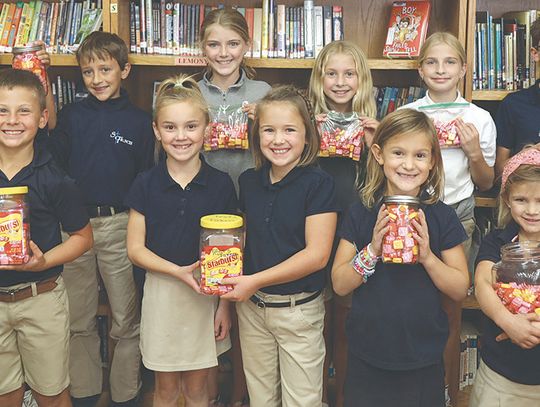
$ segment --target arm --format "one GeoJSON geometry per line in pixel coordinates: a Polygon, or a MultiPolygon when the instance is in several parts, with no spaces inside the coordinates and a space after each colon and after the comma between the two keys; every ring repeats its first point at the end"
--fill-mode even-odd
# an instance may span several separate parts
{"type": "Polygon", "coordinates": [[[502,329],[507,334],[503,337],[498,337],[497,340],[499,341],[508,337],[516,344],[525,349],[530,349],[540,344],[540,316],[534,313],[525,315],[521,314],[517,315],[512,314],[503,304],[495,292],[492,286],[492,277],[491,270],[494,263],[490,261],[484,260],[478,263],[475,272],[475,293],[478,301],[483,312],[502,329]],[[539,324],[535,326],[533,322],[539,324]]]}
{"type": "Polygon", "coordinates": [[[0,270],[4,269],[29,272],[40,272],[72,261],[76,259],[91,248],[93,244],[93,238],[92,229],[89,223],[84,227],[77,231],[69,233],[69,238],[63,242],[44,253],[41,250],[32,240],[29,244],[32,255],[26,264],[14,266],[12,265],[0,266],[0,270]]]}
{"type": "Polygon", "coordinates": [[[219,298],[219,303],[214,318],[214,329],[215,339],[219,341],[224,339],[229,333],[232,324],[230,316],[230,301],[226,300],[222,298],[219,298]]]}
{"type": "Polygon", "coordinates": [[[173,263],[158,256],[146,247],[145,242],[146,232],[144,215],[131,208],[129,216],[127,231],[127,250],[129,259],[136,265],[149,271],[166,274],[176,278],[189,286],[196,292],[200,292],[199,284],[193,276],[193,272],[199,265],[198,261],[190,265],[184,266],[180,266],[173,263]]]}
{"type": "Polygon", "coordinates": [[[260,288],[298,280],[325,267],[329,259],[337,221],[337,214],[332,212],[307,216],[305,224],[305,233],[306,247],[284,261],[272,267],[252,275],[228,278],[225,283],[235,285],[233,290],[220,298],[238,301],[244,301],[248,299],[260,288]]]}
{"type": "Polygon", "coordinates": [[[455,301],[463,301],[466,297],[469,284],[469,278],[466,258],[461,244],[441,252],[442,259],[439,259],[431,250],[429,242],[429,232],[424,212],[419,209],[419,220],[413,219],[412,222],[417,231],[413,236],[419,244],[419,262],[423,265],[436,287],[443,293],[455,301]]]}
{"type": "Polygon", "coordinates": [[[361,117],[362,125],[364,127],[366,147],[371,148],[372,143],[375,132],[379,125],[379,123],[376,119],[368,117],[361,117]]]}
{"type": "Polygon", "coordinates": [[[461,143],[461,146],[469,161],[469,166],[473,183],[477,186],[479,190],[484,191],[488,190],[493,186],[494,176],[494,168],[488,166],[483,155],[481,150],[478,131],[474,125],[470,123],[465,123],[461,118],[457,118],[456,123],[461,143]]]}
{"type": "Polygon", "coordinates": [[[46,98],[46,108],[49,113],[48,124],[49,130],[55,129],[57,118],[56,113],[56,109],[54,100],[54,96],[52,92],[51,81],[48,72],[51,62],[49,53],[46,51],[44,42],[40,40],[31,43],[28,45],[38,45],[43,48],[36,53],[38,58],[42,63],[47,70],[48,86],[46,98]]]}
{"type": "Polygon", "coordinates": [[[495,175],[498,177],[502,176],[502,171],[503,173],[504,166],[511,155],[511,150],[505,147],[499,146],[497,146],[496,160],[495,165],[495,175]]]}

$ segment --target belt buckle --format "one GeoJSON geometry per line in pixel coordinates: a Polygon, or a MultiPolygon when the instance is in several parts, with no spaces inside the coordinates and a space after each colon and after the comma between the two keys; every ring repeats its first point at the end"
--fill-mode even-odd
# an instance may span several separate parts
{"type": "Polygon", "coordinates": [[[99,206],[98,204],[97,209],[97,215],[98,217],[102,217],[102,206],[99,206]]]}

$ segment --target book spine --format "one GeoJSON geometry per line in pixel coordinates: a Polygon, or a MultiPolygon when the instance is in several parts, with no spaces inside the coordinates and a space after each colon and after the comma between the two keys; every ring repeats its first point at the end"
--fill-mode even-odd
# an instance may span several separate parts
{"type": "Polygon", "coordinates": [[[160,47],[162,56],[167,54],[168,41],[167,32],[168,23],[166,20],[166,0],[160,0],[160,9],[159,13],[160,23],[160,47]]]}
{"type": "Polygon", "coordinates": [[[304,16],[304,39],[305,58],[314,58],[315,54],[314,25],[314,7],[313,0],[304,0],[304,10],[303,8],[304,16]]]}
{"type": "Polygon", "coordinates": [[[174,28],[173,17],[173,4],[172,0],[166,0],[165,7],[165,20],[166,42],[167,55],[172,55],[174,47],[173,43],[173,39],[174,35],[173,32],[174,28]]]}
{"type": "Polygon", "coordinates": [[[286,34],[285,31],[285,12],[286,8],[284,4],[278,4],[277,7],[277,58],[286,58],[285,41],[286,34]]]}
{"type": "Polygon", "coordinates": [[[134,4],[135,20],[135,27],[136,47],[136,53],[141,53],[141,37],[140,16],[140,5],[135,2],[134,4]]]}
{"type": "Polygon", "coordinates": [[[262,32],[262,23],[263,19],[262,14],[262,8],[254,8],[253,29],[253,37],[252,58],[261,58],[262,54],[261,55],[262,32]]]}
{"type": "Polygon", "coordinates": [[[343,26],[342,7],[340,6],[333,6],[332,16],[333,20],[333,40],[335,41],[342,40],[343,38],[343,26]]]}
{"type": "Polygon", "coordinates": [[[249,49],[246,55],[248,57],[253,57],[254,37],[254,8],[250,7],[249,7],[245,9],[245,16],[246,22],[248,26],[248,31],[249,37],[251,41],[249,49]]]}
{"type": "Polygon", "coordinates": [[[322,6],[314,6],[314,53],[316,58],[324,46],[324,27],[323,10],[322,6]]]}
{"type": "Polygon", "coordinates": [[[262,31],[261,50],[261,58],[269,58],[269,28],[268,24],[269,16],[269,4],[270,0],[262,0],[262,20],[261,27],[262,31]]]}
{"type": "Polygon", "coordinates": [[[179,2],[175,0],[173,0],[173,11],[172,15],[173,23],[173,55],[180,55],[180,12],[181,6],[179,2]]]}
{"type": "Polygon", "coordinates": [[[333,30],[332,11],[332,6],[323,6],[324,24],[324,44],[326,45],[332,42],[333,40],[333,35],[332,28],[333,30]]]}
{"type": "Polygon", "coordinates": [[[140,45],[141,53],[147,53],[147,42],[146,23],[145,25],[146,19],[146,15],[145,0],[140,0],[139,8],[140,18],[140,45]]]}
{"type": "Polygon", "coordinates": [[[153,54],[153,36],[152,13],[152,0],[144,0],[145,9],[144,14],[145,12],[145,17],[144,21],[146,36],[145,38],[146,42],[147,48],[146,52],[149,54],[153,54]]]}
{"type": "Polygon", "coordinates": [[[130,22],[130,52],[134,54],[137,50],[136,41],[136,36],[135,29],[136,31],[135,22],[135,5],[134,1],[130,1],[129,3],[130,9],[129,8],[130,22]]]}
{"type": "Polygon", "coordinates": [[[22,8],[20,20],[15,37],[14,44],[15,45],[24,45],[23,39],[26,23],[28,16],[29,7],[28,3],[24,3],[22,8]]]}
{"type": "Polygon", "coordinates": [[[22,12],[23,4],[22,2],[17,2],[12,22],[11,27],[8,38],[8,42],[6,51],[11,53],[11,48],[14,46],[16,37],[16,33],[17,33],[21,17],[22,12]]]}
{"type": "Polygon", "coordinates": [[[10,3],[9,5],[4,28],[2,33],[2,37],[0,45],[0,51],[2,52],[6,51],[5,47],[6,48],[8,44],[8,40],[15,11],[16,6],[15,3],[10,3]]]}

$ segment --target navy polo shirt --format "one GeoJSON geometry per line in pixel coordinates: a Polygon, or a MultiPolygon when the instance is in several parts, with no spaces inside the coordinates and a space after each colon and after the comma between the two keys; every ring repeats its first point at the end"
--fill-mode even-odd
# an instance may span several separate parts
{"type": "MultiPolygon", "coordinates": [[[[481,356],[486,365],[499,374],[514,382],[529,385],[540,385],[540,346],[527,350],[516,345],[509,340],[505,340],[497,343],[494,338],[503,332],[491,319],[484,315],[481,356]]],[[[496,263],[501,260],[500,250],[503,245],[510,243],[515,236],[518,235],[519,227],[515,222],[511,222],[506,228],[493,230],[482,241],[476,260],[476,264],[484,260],[490,261],[496,263]]]]}
{"type": "MultiPolygon", "coordinates": [[[[88,216],[82,202],[82,196],[75,184],[54,162],[49,152],[42,148],[37,148],[31,163],[22,169],[10,180],[0,170],[0,187],[28,186],[29,191],[26,197],[29,209],[30,232],[31,238],[44,253],[62,243],[60,228],[69,233],[79,231],[89,223],[88,216]]],[[[60,265],[41,272],[0,271],[0,286],[5,287],[17,284],[44,280],[59,274],[62,272],[64,266],[60,265]]]]}
{"type": "Polygon", "coordinates": [[[178,265],[190,265],[199,259],[200,218],[208,214],[229,213],[236,213],[238,208],[236,194],[231,178],[225,173],[209,166],[201,156],[202,165],[200,170],[190,183],[183,188],[173,180],[168,171],[165,159],[155,167],[138,175],[133,184],[126,198],[125,203],[128,207],[132,208],[145,216],[146,236],[146,247],[159,256],[178,265]]]}
{"type": "MultiPolygon", "coordinates": [[[[339,211],[335,199],[334,183],[331,176],[317,167],[311,166],[294,168],[279,182],[272,184],[269,175],[269,165],[258,170],[249,169],[240,176],[240,209],[245,213],[247,230],[244,257],[244,274],[250,275],[267,269],[284,261],[306,247],[305,236],[306,217],[317,214],[339,211]]],[[[261,288],[264,293],[284,295],[305,292],[313,292],[324,289],[325,283],[325,275],[323,269],[298,280],[282,284],[261,288]]]]}
{"type": "Polygon", "coordinates": [[[513,155],[521,150],[525,144],[535,144],[540,142],[540,80],[537,80],[535,84],[530,87],[508,95],[500,104],[497,113],[495,122],[497,129],[497,145],[511,150],[511,155],[513,155]]]}
{"type": "MultiPolygon", "coordinates": [[[[347,328],[349,351],[357,357],[378,368],[390,370],[410,370],[440,363],[448,335],[448,318],[441,306],[440,293],[424,268],[421,264],[409,265],[385,263],[378,261],[375,272],[368,281],[353,291],[352,307],[348,317],[347,328]]],[[[430,246],[433,253],[441,259],[441,251],[450,249],[464,242],[468,238],[454,210],[440,201],[431,205],[421,205],[429,228],[430,246]]],[[[351,206],[339,230],[339,236],[361,248],[366,246],[371,240],[380,204],[371,209],[366,208],[360,201],[351,206]]]]}
{"type": "Polygon", "coordinates": [[[121,206],[132,182],[138,173],[151,167],[153,163],[154,139],[150,115],[131,104],[126,92],[122,90],[120,97],[102,102],[91,95],[79,102],[66,105],[58,114],[58,124],[49,138],[49,144],[55,158],[82,190],[85,204],[89,206],[105,205],[110,206],[121,206]]]}

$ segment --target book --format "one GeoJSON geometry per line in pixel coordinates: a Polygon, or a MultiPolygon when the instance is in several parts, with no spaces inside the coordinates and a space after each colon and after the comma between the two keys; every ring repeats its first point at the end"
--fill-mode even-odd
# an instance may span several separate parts
{"type": "Polygon", "coordinates": [[[305,58],[314,58],[315,54],[314,35],[314,7],[313,0],[304,0],[304,10],[305,44],[305,58]]]}
{"type": "Polygon", "coordinates": [[[102,10],[97,8],[93,9],[85,9],[82,16],[81,20],[81,24],[75,38],[75,44],[79,44],[92,32],[99,30],[102,22],[102,10]]]}
{"type": "Polygon", "coordinates": [[[431,4],[429,1],[397,1],[392,4],[391,15],[389,21],[387,35],[383,52],[383,57],[394,58],[409,58],[418,57],[420,49],[425,40],[428,26],[429,15],[431,4]]]}
{"type": "Polygon", "coordinates": [[[261,53],[262,31],[262,8],[254,8],[253,30],[252,47],[252,58],[261,58],[261,53]]]}

